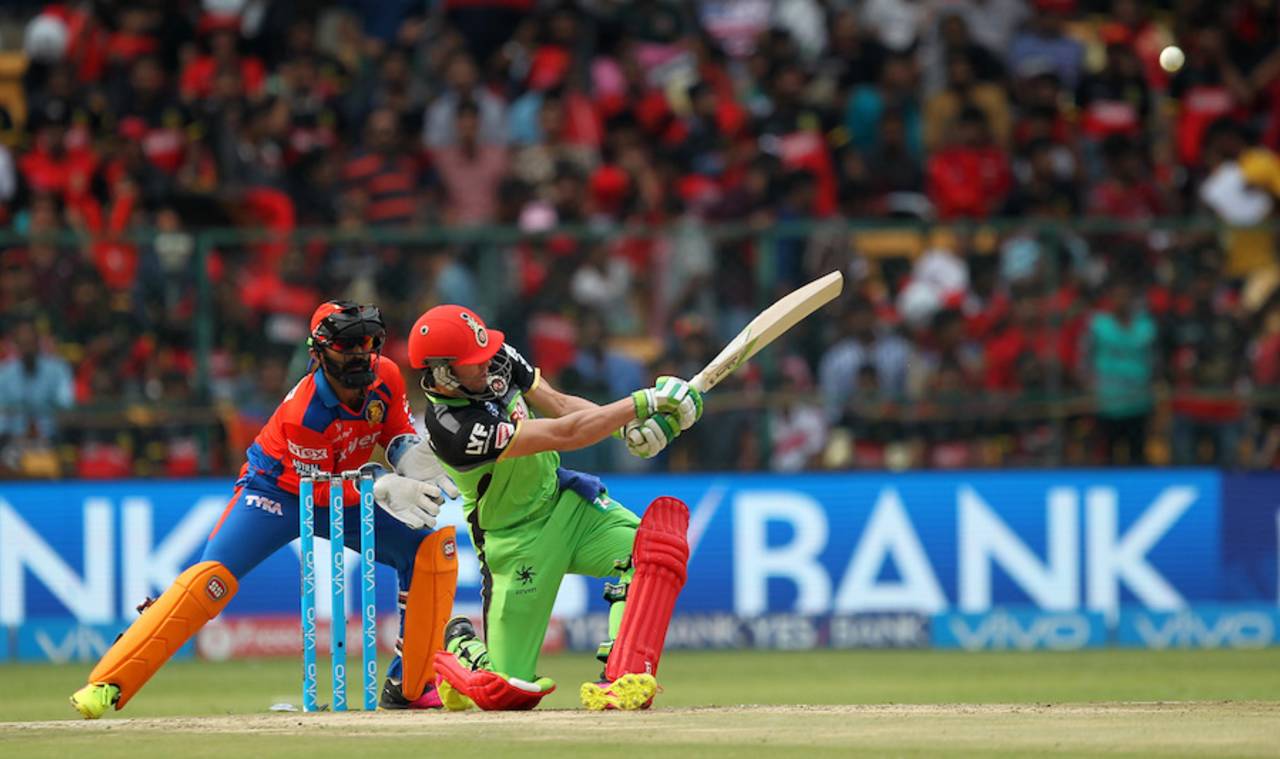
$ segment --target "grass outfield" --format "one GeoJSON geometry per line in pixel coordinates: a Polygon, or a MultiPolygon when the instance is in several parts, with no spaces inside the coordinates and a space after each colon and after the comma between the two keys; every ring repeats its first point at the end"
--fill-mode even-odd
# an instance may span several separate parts
{"type": "Polygon", "coordinates": [[[271,703],[298,700],[299,662],[288,660],[218,663],[180,662],[163,669],[125,711],[96,722],[80,722],[65,700],[84,678],[86,666],[0,665],[0,757],[179,755],[184,758],[240,756],[342,756],[384,749],[388,757],[423,749],[461,756],[517,751],[523,756],[562,756],[628,746],[659,756],[866,755],[1069,756],[1277,756],[1280,744],[1280,648],[1255,651],[1146,651],[1114,650],[1068,653],[846,652],[673,652],[664,657],[662,679],[665,691],[652,712],[635,714],[577,712],[576,686],[597,671],[585,654],[545,657],[544,670],[562,685],[537,712],[516,714],[366,713],[300,715],[268,712],[271,703]]]}

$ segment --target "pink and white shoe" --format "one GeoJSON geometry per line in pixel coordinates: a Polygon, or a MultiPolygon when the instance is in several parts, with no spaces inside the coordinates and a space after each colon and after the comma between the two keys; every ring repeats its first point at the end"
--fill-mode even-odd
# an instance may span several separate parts
{"type": "Polygon", "coordinates": [[[392,710],[402,710],[441,709],[443,706],[439,692],[434,684],[428,684],[421,696],[411,701],[405,697],[401,689],[401,684],[388,678],[385,682],[379,702],[379,709],[392,710]]]}

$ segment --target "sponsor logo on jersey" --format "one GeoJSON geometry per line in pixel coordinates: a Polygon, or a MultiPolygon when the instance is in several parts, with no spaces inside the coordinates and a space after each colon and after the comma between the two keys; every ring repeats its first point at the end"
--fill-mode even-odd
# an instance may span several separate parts
{"type": "Polygon", "coordinates": [[[268,513],[279,516],[283,516],[282,505],[276,501],[257,494],[247,494],[245,497],[245,503],[248,507],[260,509],[268,513]]]}
{"type": "Polygon", "coordinates": [[[327,460],[329,453],[328,449],[324,448],[316,448],[301,446],[291,441],[287,442],[289,453],[295,458],[313,461],[320,461],[327,460]]]}
{"type": "Polygon", "coordinates": [[[494,434],[494,448],[501,450],[505,448],[514,436],[515,430],[515,425],[504,422],[497,425],[494,434]]]}
{"type": "Polygon", "coordinates": [[[213,576],[209,580],[206,586],[206,592],[210,599],[214,601],[220,601],[227,593],[227,586],[224,580],[217,576],[213,576]]]}
{"type": "Polygon", "coordinates": [[[321,474],[325,469],[319,464],[308,463],[298,460],[292,461],[295,472],[299,477],[314,476],[321,474]]]}
{"type": "Polygon", "coordinates": [[[386,405],[382,400],[374,399],[368,402],[365,413],[366,419],[373,424],[381,424],[385,418],[386,410],[386,405]]]}
{"type": "Polygon", "coordinates": [[[356,450],[363,449],[372,449],[376,443],[380,433],[375,432],[351,439],[342,449],[337,451],[337,459],[340,461],[352,455],[356,450]]]}
{"type": "Polygon", "coordinates": [[[465,451],[467,455],[477,456],[482,455],[488,452],[490,448],[492,432],[493,428],[483,423],[476,422],[473,427],[469,437],[465,451]]]}

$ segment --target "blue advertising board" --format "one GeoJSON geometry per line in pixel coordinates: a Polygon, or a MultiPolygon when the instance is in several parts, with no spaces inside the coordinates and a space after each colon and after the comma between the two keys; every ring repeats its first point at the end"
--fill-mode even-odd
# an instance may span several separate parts
{"type": "Polygon", "coordinates": [[[1224,601],[1249,601],[1261,599],[1280,605],[1280,587],[1277,582],[1280,566],[1277,544],[1280,539],[1280,472],[1227,475],[1223,479],[1223,523],[1221,547],[1224,601]]]}
{"type": "MultiPolygon", "coordinates": [[[[691,507],[689,579],[676,608],[680,615],[702,615],[703,622],[690,623],[689,635],[714,632],[716,615],[739,619],[817,617],[819,638],[857,637],[880,614],[906,614],[941,645],[993,636],[973,615],[1007,607],[1033,613],[1074,615],[1094,641],[1096,614],[1113,624],[1123,608],[1160,612],[1213,603],[1276,603],[1277,487],[1280,477],[1238,478],[1207,470],[1063,470],[1049,471],[871,474],[620,476],[605,478],[614,497],[639,513],[657,495],[679,496],[691,507]]],[[[195,558],[231,494],[227,480],[132,482],[0,483],[0,627],[18,627],[34,619],[117,626],[134,618],[137,603],[160,592],[195,558]]],[[[273,555],[244,579],[227,615],[297,614],[299,599],[296,543],[273,555]]],[[[562,587],[555,614],[565,620],[596,618],[606,610],[599,579],[572,577],[562,587]]],[[[465,530],[460,528],[459,612],[479,611],[480,570],[465,530]]],[[[1002,618],[1010,640],[1026,639],[1028,628],[1044,632],[1046,622],[1034,616],[1002,618]]],[[[380,567],[379,605],[394,610],[394,573],[380,567]]],[[[441,514],[445,523],[464,524],[457,502],[441,514]]],[[[755,628],[738,628],[739,637],[755,645],[755,628]]],[[[328,616],[321,588],[321,618],[328,616]]]]}

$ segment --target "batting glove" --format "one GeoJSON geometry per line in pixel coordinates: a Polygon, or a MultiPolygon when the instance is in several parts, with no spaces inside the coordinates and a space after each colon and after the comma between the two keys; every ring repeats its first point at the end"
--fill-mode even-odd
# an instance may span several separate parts
{"type": "Polygon", "coordinates": [[[643,420],[632,420],[622,428],[621,435],[630,453],[638,457],[647,459],[656,456],[670,444],[681,432],[678,420],[673,414],[660,413],[643,420]]]}
{"type": "Polygon", "coordinates": [[[631,393],[637,420],[643,420],[660,413],[674,414],[681,430],[688,429],[699,419],[703,411],[703,402],[700,392],[683,379],[671,376],[661,376],[653,387],[631,393]]]}

